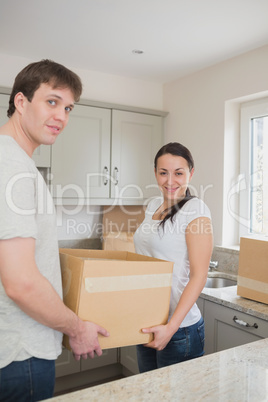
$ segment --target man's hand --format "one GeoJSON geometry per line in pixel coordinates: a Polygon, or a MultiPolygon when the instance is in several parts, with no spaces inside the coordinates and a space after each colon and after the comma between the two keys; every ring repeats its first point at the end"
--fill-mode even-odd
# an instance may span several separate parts
{"type": "Polygon", "coordinates": [[[80,360],[81,355],[83,359],[87,359],[87,357],[94,358],[94,351],[98,356],[102,356],[102,350],[99,344],[98,338],[98,334],[108,337],[109,333],[105,329],[94,323],[86,321],[80,321],[78,330],[75,336],[69,337],[69,343],[72,350],[74,356],[76,360],[80,360]]]}

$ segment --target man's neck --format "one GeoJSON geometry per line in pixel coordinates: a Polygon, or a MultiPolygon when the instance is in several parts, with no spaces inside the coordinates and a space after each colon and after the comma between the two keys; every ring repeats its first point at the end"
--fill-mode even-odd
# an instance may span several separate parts
{"type": "Polygon", "coordinates": [[[33,145],[23,131],[20,125],[19,119],[17,119],[15,114],[12,115],[7,123],[0,127],[0,135],[6,135],[12,137],[25,152],[31,157],[35,148],[34,149],[33,145]]]}

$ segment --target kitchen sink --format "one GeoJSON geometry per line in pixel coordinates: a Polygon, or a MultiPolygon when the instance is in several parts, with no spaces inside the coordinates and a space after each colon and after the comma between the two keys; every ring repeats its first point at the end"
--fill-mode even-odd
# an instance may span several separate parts
{"type": "Polygon", "coordinates": [[[220,288],[232,286],[238,285],[236,280],[222,277],[208,277],[205,286],[205,288],[220,288]]]}

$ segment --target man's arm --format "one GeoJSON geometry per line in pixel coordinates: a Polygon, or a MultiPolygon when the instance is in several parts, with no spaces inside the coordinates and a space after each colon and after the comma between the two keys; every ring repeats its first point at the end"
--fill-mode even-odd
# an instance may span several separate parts
{"type": "Polygon", "coordinates": [[[93,358],[95,350],[97,355],[101,355],[102,353],[98,340],[98,333],[104,336],[109,336],[108,332],[103,328],[94,323],[83,321],[73,312],[65,306],[61,299],[50,283],[39,271],[36,265],[35,258],[35,239],[31,238],[15,238],[7,240],[0,240],[0,275],[3,286],[8,297],[14,301],[20,308],[24,312],[35,320],[42,324],[59,331],[69,336],[69,342],[76,359],[79,360],[81,355],[84,359],[88,355],[93,358]]]}

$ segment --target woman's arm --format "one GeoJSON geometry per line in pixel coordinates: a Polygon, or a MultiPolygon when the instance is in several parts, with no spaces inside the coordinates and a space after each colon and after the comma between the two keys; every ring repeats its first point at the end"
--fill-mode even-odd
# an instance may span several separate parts
{"type": "Polygon", "coordinates": [[[178,329],[181,323],[198,298],[206,282],[209,264],[212,252],[213,244],[213,240],[211,220],[205,217],[201,217],[194,220],[187,226],[186,233],[186,241],[188,252],[190,267],[190,276],[189,281],[182,294],[174,313],[169,322],[165,325],[156,326],[151,328],[143,329],[144,334],[154,332],[154,340],[145,346],[150,347],[160,350],[164,349],[171,338],[178,329]]]}

